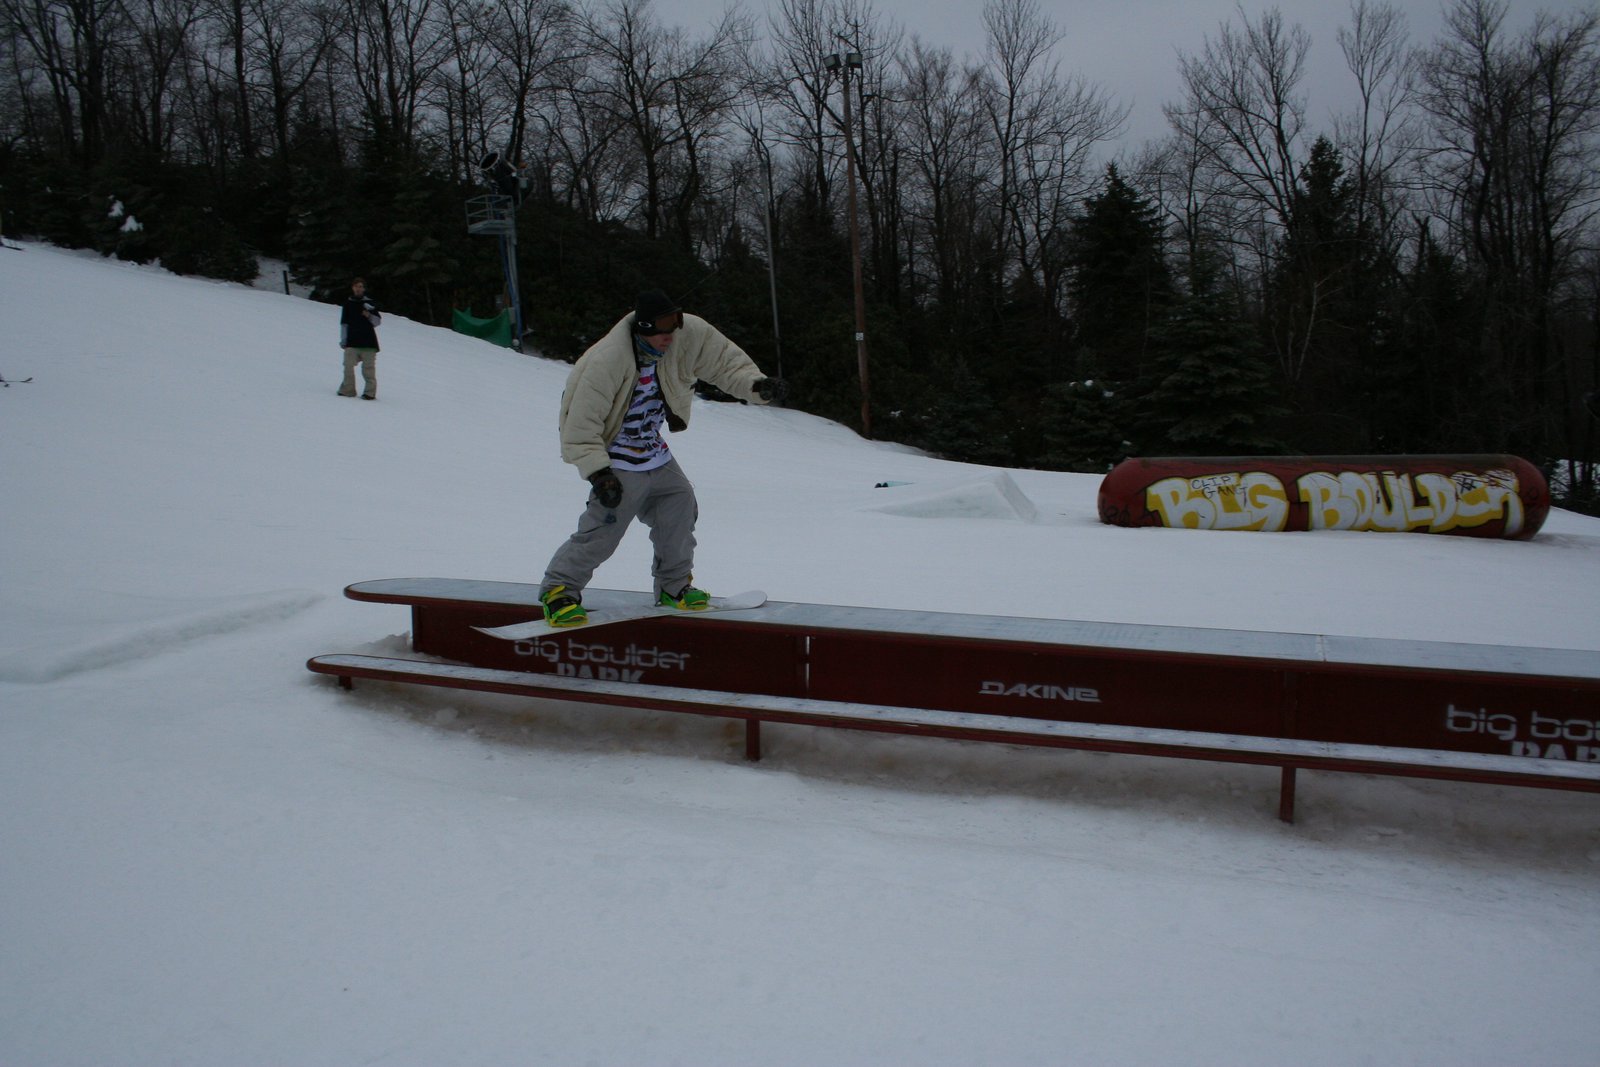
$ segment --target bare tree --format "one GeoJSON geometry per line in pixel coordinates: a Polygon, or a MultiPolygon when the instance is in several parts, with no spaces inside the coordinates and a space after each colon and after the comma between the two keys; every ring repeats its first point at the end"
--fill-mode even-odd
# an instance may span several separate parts
{"type": "Polygon", "coordinates": [[[588,78],[581,90],[585,103],[609,116],[631,138],[641,166],[637,213],[649,238],[660,237],[670,221],[678,240],[687,247],[693,237],[688,222],[689,210],[707,178],[704,152],[722,133],[744,83],[734,58],[740,54],[746,22],[730,14],[718,21],[706,37],[690,40],[681,29],[665,27],[650,14],[649,0],[616,0],[602,11],[584,16],[580,23],[582,46],[589,59],[588,78]]]}
{"type": "Polygon", "coordinates": [[[1349,158],[1359,206],[1358,227],[1392,253],[1398,240],[1395,224],[1402,206],[1406,168],[1414,161],[1418,132],[1412,116],[1416,85],[1416,62],[1409,48],[1404,15],[1390,3],[1353,0],[1349,24],[1338,31],[1338,38],[1347,66],[1355,79],[1360,104],[1354,113],[1336,123],[1337,138],[1349,158]]]}
{"type": "Polygon", "coordinates": [[[953,313],[971,298],[976,275],[984,261],[993,255],[995,236],[978,209],[979,191],[991,178],[985,174],[984,123],[979,104],[983,74],[979,68],[959,65],[949,50],[931,48],[915,40],[901,62],[901,79],[906,105],[906,139],[913,180],[907,192],[913,235],[907,242],[912,251],[908,258],[915,278],[918,257],[928,260],[932,294],[938,305],[953,313]]]}
{"type": "Polygon", "coordinates": [[[831,147],[842,127],[842,111],[830,101],[835,94],[835,80],[824,66],[824,57],[842,51],[838,35],[844,27],[867,25],[870,16],[859,0],[781,0],[769,24],[772,47],[766,90],[770,93],[782,117],[774,124],[781,140],[795,156],[804,173],[803,187],[810,190],[820,214],[831,212],[831,190],[836,172],[835,164],[843,155],[831,147]]]}
{"type": "Polygon", "coordinates": [[[482,5],[471,0],[441,0],[440,23],[446,42],[446,56],[434,71],[431,96],[434,111],[445,126],[446,164],[453,179],[470,180],[486,151],[492,94],[488,86],[497,59],[487,40],[486,25],[496,8],[482,5]]]}
{"type": "Polygon", "coordinates": [[[513,161],[523,156],[527,146],[529,124],[540,101],[548,99],[575,46],[572,35],[574,13],[564,0],[510,0],[489,7],[484,33],[496,59],[489,71],[500,110],[495,118],[507,128],[503,141],[505,151],[513,161]]]}
{"type": "Polygon", "coordinates": [[[1130,170],[1140,188],[1148,190],[1160,205],[1176,244],[1174,251],[1181,275],[1192,279],[1204,260],[1206,270],[1238,270],[1232,258],[1226,258],[1239,244],[1234,235],[1244,228],[1235,198],[1220,193],[1209,171],[1209,152],[1201,146],[1205,143],[1203,117],[1170,107],[1166,114],[1174,132],[1163,140],[1147,147],[1133,160],[1130,170]]]}
{"type": "Polygon", "coordinates": [[[84,167],[99,162],[105,151],[110,80],[115,51],[125,43],[129,23],[121,0],[0,0],[0,15],[8,35],[28,65],[45,79],[54,116],[53,129],[62,156],[84,167]]]}
{"type": "Polygon", "coordinates": [[[242,156],[249,158],[255,154],[256,145],[245,39],[246,33],[245,0],[213,0],[212,7],[213,17],[221,25],[227,52],[231,60],[232,90],[237,117],[239,149],[242,156]]]}
{"type": "MultiPolygon", "coordinates": [[[[1198,163],[1197,178],[1208,185],[1208,196],[1228,225],[1226,236],[1234,245],[1234,268],[1253,275],[1257,301],[1267,302],[1278,259],[1293,218],[1299,173],[1304,162],[1301,144],[1305,123],[1305,101],[1300,87],[1311,39],[1300,26],[1286,26],[1280,12],[1272,8],[1253,21],[1241,11],[1239,24],[1224,23],[1215,39],[1208,37],[1198,55],[1180,54],[1180,71],[1186,93],[1182,103],[1165,108],[1171,126],[1190,142],[1186,154],[1198,163]]],[[[1283,315],[1270,316],[1279,363],[1286,383],[1293,386],[1302,376],[1311,353],[1310,340],[1317,327],[1324,280],[1302,272],[1297,284],[1309,295],[1283,315]]]]}
{"type": "Polygon", "coordinates": [[[410,152],[419,133],[425,89],[446,56],[446,39],[438,23],[443,7],[434,0],[344,0],[346,44],[350,70],[362,99],[367,120],[384,126],[396,145],[410,152]]]}
{"type": "Polygon", "coordinates": [[[708,34],[681,53],[673,85],[672,115],[681,136],[680,179],[674,186],[668,207],[674,230],[686,246],[699,239],[708,249],[719,246],[728,228],[714,222],[699,226],[701,209],[709,207],[738,180],[727,148],[737,109],[753,89],[752,30],[748,19],[731,10],[718,21],[708,34]]]}
{"type": "Polygon", "coordinates": [[[1182,104],[1167,111],[1181,132],[1195,139],[1195,148],[1230,194],[1256,203],[1280,226],[1289,218],[1298,170],[1302,160],[1300,143],[1305,124],[1305,102],[1300,88],[1311,40],[1300,26],[1285,27],[1281,14],[1273,8],[1254,21],[1241,14],[1242,25],[1223,24],[1216,39],[1207,38],[1199,55],[1180,54],[1180,70],[1186,96],[1182,104]]]}
{"type": "Polygon", "coordinates": [[[334,14],[323,0],[244,0],[245,36],[252,96],[264,96],[272,133],[274,152],[286,164],[291,161],[291,118],[293,112],[331,56],[335,39],[334,14]]]}
{"type": "Polygon", "coordinates": [[[201,0],[139,0],[127,5],[130,16],[130,39],[125,62],[120,64],[119,81],[126,104],[126,127],[131,138],[158,157],[169,153],[172,122],[170,98],[176,78],[181,75],[190,58],[190,34],[203,17],[201,0]]]}
{"type": "Polygon", "coordinates": [[[1072,212],[1094,181],[1093,149],[1115,135],[1127,113],[1112,106],[1100,90],[1077,77],[1063,77],[1052,53],[1062,34],[1044,15],[1036,0],[988,0],[982,12],[987,35],[988,76],[983,98],[994,151],[997,186],[994,205],[1000,220],[1002,270],[1011,263],[1015,274],[1037,287],[1047,301],[1059,301],[1066,268],[1065,241],[1072,212]]]}
{"type": "Polygon", "coordinates": [[[1434,147],[1427,162],[1430,191],[1458,246],[1481,278],[1487,336],[1498,364],[1493,384],[1505,391],[1504,446],[1546,448],[1552,443],[1552,392],[1563,379],[1564,352],[1556,322],[1564,292],[1578,273],[1577,256],[1593,240],[1600,189],[1600,20],[1593,12],[1560,18],[1539,15],[1526,35],[1514,40],[1505,31],[1506,6],[1493,0],[1460,0],[1447,11],[1446,36],[1423,56],[1423,99],[1434,147]]]}
{"type": "Polygon", "coordinates": [[[549,184],[554,197],[592,221],[625,219],[632,211],[628,192],[634,188],[639,167],[636,153],[627,152],[627,132],[622,122],[609,112],[589,106],[587,61],[576,57],[564,65],[548,103],[551,113],[536,116],[543,125],[538,141],[544,145],[549,184]]]}

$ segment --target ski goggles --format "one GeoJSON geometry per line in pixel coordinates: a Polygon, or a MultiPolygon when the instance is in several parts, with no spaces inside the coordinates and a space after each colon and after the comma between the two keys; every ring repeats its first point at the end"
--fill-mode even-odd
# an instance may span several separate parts
{"type": "Polygon", "coordinates": [[[636,320],[633,326],[634,332],[644,336],[660,336],[673,334],[683,326],[683,317],[681,312],[673,312],[650,321],[644,320],[636,320]]]}

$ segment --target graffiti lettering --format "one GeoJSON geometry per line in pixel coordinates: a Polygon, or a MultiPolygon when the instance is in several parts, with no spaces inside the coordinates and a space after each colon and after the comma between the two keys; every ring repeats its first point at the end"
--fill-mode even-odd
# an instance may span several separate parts
{"type": "Polygon", "coordinates": [[[1172,529],[1412,531],[1527,540],[1537,534],[1549,511],[1549,490],[1543,474],[1525,460],[1513,455],[1391,456],[1236,456],[1129,458],[1107,473],[1099,488],[1098,511],[1103,523],[1127,526],[1164,526],[1172,529]]]}
{"type": "Polygon", "coordinates": [[[1146,490],[1147,508],[1161,516],[1163,526],[1173,528],[1232,530],[1283,531],[1287,520],[1290,503],[1281,481],[1273,475],[1262,472],[1222,473],[1191,478],[1171,477],[1152,484],[1146,490]]]}
{"type": "MultiPolygon", "coordinates": [[[[1306,529],[1399,532],[1426,529],[1435,533],[1475,527],[1504,518],[1506,536],[1515,537],[1525,523],[1517,476],[1506,469],[1479,473],[1463,471],[1449,475],[1429,473],[1414,475],[1392,471],[1309,472],[1296,480],[1297,499],[1307,508],[1306,529]]],[[[1168,528],[1281,531],[1286,528],[1291,503],[1281,481],[1272,474],[1257,471],[1214,473],[1190,477],[1169,477],[1146,487],[1146,507],[1168,528]]]]}
{"type": "Polygon", "coordinates": [[[1511,471],[1459,472],[1451,475],[1345,471],[1340,473],[1314,472],[1301,476],[1296,482],[1299,498],[1308,508],[1308,529],[1402,532],[1425,528],[1434,533],[1473,527],[1504,517],[1507,536],[1515,536],[1523,527],[1523,510],[1516,477],[1511,471]],[[1427,503],[1418,502],[1419,493],[1427,503]]]}

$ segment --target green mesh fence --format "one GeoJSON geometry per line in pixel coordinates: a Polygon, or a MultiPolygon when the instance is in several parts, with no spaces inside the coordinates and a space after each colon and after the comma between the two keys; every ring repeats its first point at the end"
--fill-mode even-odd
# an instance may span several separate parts
{"type": "Polygon", "coordinates": [[[477,318],[459,309],[453,309],[453,329],[457,332],[470,336],[480,338],[502,347],[512,347],[513,327],[509,309],[504,309],[492,318],[477,318]]]}

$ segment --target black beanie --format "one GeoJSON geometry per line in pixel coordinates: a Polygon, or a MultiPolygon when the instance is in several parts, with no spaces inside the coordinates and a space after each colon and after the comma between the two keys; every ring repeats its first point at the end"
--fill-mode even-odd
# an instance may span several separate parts
{"type": "Polygon", "coordinates": [[[655,330],[656,321],[663,316],[679,312],[680,308],[670,300],[665,293],[657,289],[652,289],[639,292],[635,305],[633,327],[634,332],[649,333],[655,330]]]}

